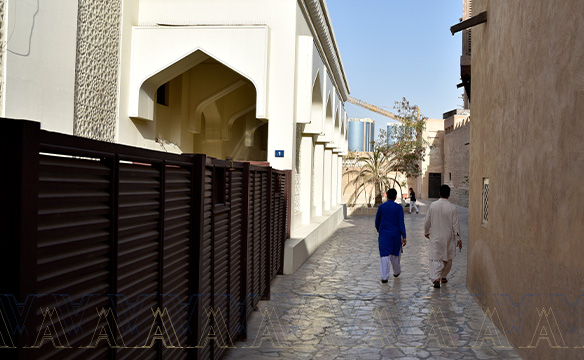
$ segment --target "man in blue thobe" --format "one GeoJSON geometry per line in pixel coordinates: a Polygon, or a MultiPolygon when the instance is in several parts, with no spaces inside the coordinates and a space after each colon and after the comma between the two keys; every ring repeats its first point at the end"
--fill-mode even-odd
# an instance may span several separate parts
{"type": "Polygon", "coordinates": [[[380,271],[382,283],[387,283],[390,272],[389,263],[391,263],[393,269],[394,277],[398,277],[401,273],[400,258],[402,246],[406,246],[406,232],[405,228],[403,207],[395,202],[397,196],[397,192],[394,188],[387,191],[387,201],[379,206],[376,215],[375,226],[379,234],[378,240],[380,256],[380,271]]]}

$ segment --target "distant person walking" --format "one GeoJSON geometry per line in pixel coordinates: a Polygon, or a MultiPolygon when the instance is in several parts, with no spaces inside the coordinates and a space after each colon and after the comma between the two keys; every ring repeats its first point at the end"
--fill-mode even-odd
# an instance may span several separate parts
{"type": "Polygon", "coordinates": [[[456,207],[448,200],[450,193],[450,187],[447,185],[441,185],[439,192],[441,198],[431,204],[425,218],[425,237],[430,240],[430,278],[433,282],[435,288],[440,288],[440,284],[449,282],[446,278],[452,267],[452,261],[456,253],[455,242],[455,236],[457,239],[456,246],[462,249],[462,243],[460,239],[460,228],[458,214],[456,207]]]}
{"type": "Polygon", "coordinates": [[[387,201],[379,206],[376,215],[375,222],[375,226],[379,234],[378,239],[380,258],[380,274],[382,283],[387,283],[390,273],[390,262],[393,269],[393,276],[398,277],[401,273],[401,268],[400,263],[402,247],[407,244],[403,207],[395,202],[397,196],[397,192],[394,188],[387,191],[387,201]]]}
{"type": "Polygon", "coordinates": [[[410,186],[409,190],[410,196],[409,195],[410,199],[409,213],[411,214],[413,206],[414,207],[416,208],[416,213],[417,215],[419,211],[417,206],[416,203],[416,195],[412,188],[410,186]]]}

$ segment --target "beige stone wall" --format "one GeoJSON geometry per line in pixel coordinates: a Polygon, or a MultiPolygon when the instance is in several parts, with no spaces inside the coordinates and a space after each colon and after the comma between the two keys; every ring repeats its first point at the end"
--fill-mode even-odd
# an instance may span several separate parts
{"type": "Polygon", "coordinates": [[[445,129],[444,144],[444,183],[451,187],[451,194],[449,200],[453,203],[468,208],[469,180],[470,135],[470,121],[468,115],[453,115],[446,119],[444,125],[445,129]]]}
{"type": "MultiPolygon", "coordinates": [[[[350,182],[354,179],[354,175],[350,175],[349,171],[356,169],[354,160],[349,159],[345,159],[343,165],[342,171],[343,171],[342,181],[341,196],[342,202],[347,204],[349,206],[353,206],[348,202],[355,190],[355,186],[350,182]]],[[[375,203],[375,198],[373,186],[368,186],[365,191],[356,200],[356,205],[365,205],[369,203],[372,205],[375,203]],[[369,199],[369,195],[371,192],[371,199],[369,199]]],[[[401,184],[407,178],[399,173],[391,172],[390,175],[391,178],[397,179],[397,182],[401,184]]],[[[396,184],[394,187],[398,193],[397,195],[398,199],[402,196],[408,194],[406,187],[402,187],[401,192],[396,184]]],[[[357,152],[358,156],[365,156],[366,152],[357,152]]]]}
{"type": "Polygon", "coordinates": [[[426,128],[422,135],[424,139],[428,142],[424,159],[421,164],[422,170],[422,175],[418,178],[408,180],[408,186],[413,188],[416,193],[417,199],[428,199],[429,195],[429,181],[430,173],[438,173],[442,174],[442,184],[444,181],[443,171],[444,161],[444,119],[427,119],[426,128]]]}
{"type": "Polygon", "coordinates": [[[472,125],[471,129],[469,233],[467,286],[472,293],[490,295],[479,298],[485,306],[498,309],[505,324],[507,335],[525,359],[580,359],[583,355],[584,335],[582,312],[583,300],[576,297],[584,292],[584,202],[584,185],[584,128],[582,118],[584,107],[584,2],[560,0],[536,1],[475,0],[473,13],[488,11],[488,22],[473,28],[472,71],[472,125]],[[562,339],[566,348],[551,348],[546,340],[541,340],[537,347],[529,349],[532,339],[540,338],[543,330],[537,324],[545,324],[548,319],[551,323],[546,332],[553,332],[553,346],[562,339]],[[488,226],[481,226],[481,199],[483,178],[489,178],[488,226]],[[555,315],[541,318],[541,309],[552,309],[555,315]],[[566,301],[579,302],[571,316],[566,301]],[[567,324],[577,327],[573,333],[566,331],[567,324]],[[507,300],[491,294],[510,294],[507,300]],[[511,330],[513,321],[520,331],[511,330]],[[562,331],[560,339],[555,320],[562,331]],[[546,294],[564,294],[564,298],[546,294]]]}

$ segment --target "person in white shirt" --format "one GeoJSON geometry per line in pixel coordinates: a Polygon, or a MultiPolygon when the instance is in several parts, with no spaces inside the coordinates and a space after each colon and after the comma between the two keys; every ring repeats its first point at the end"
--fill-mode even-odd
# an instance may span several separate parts
{"type": "Polygon", "coordinates": [[[452,261],[456,253],[455,243],[462,250],[462,243],[460,237],[460,228],[458,214],[455,205],[449,202],[450,188],[448,185],[441,185],[440,190],[440,199],[431,204],[425,218],[425,237],[430,240],[430,278],[434,284],[434,288],[440,288],[440,283],[447,283],[447,276],[452,267],[452,261]]]}

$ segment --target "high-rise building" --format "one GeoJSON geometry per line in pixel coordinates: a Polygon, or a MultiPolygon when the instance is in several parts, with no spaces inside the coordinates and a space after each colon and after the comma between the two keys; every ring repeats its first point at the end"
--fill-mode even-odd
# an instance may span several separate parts
{"type": "Polygon", "coordinates": [[[349,151],[366,152],[372,151],[373,149],[372,141],[376,140],[375,139],[374,135],[375,133],[375,124],[374,120],[367,118],[363,118],[359,119],[355,118],[349,120],[348,147],[349,151]]]}
{"type": "Polygon", "coordinates": [[[387,144],[390,145],[394,144],[395,140],[392,136],[392,135],[394,132],[393,127],[396,126],[400,125],[400,123],[394,122],[390,122],[392,123],[387,123],[387,129],[386,127],[387,133],[387,144]]]}

